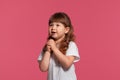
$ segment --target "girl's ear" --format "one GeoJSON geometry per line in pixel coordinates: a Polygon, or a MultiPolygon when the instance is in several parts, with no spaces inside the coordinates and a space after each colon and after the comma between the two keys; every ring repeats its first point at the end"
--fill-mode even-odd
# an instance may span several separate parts
{"type": "Polygon", "coordinates": [[[66,27],[65,35],[66,34],[69,32],[70,28],[68,27],[66,27]]]}

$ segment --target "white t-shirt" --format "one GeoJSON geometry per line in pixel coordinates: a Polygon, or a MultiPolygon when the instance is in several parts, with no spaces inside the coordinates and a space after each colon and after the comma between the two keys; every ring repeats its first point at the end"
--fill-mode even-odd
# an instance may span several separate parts
{"type": "MultiPolygon", "coordinates": [[[[51,56],[50,61],[48,73],[48,80],[77,80],[77,77],[76,77],[74,64],[70,65],[72,66],[67,70],[66,70],[59,64],[54,60],[54,56],[51,56]]],[[[80,60],[80,57],[77,46],[75,43],[76,42],[70,41],[68,48],[66,52],[66,56],[75,56],[75,58],[74,62],[76,62],[80,60]]],[[[41,60],[43,55],[41,54],[43,53],[42,51],[38,58],[38,60],[41,60]]]]}

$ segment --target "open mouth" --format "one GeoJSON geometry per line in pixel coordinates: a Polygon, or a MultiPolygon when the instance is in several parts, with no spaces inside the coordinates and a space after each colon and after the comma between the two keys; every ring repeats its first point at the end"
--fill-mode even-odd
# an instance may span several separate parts
{"type": "Polygon", "coordinates": [[[55,36],[56,32],[52,32],[51,31],[50,38],[55,40],[55,36]]]}
{"type": "Polygon", "coordinates": [[[57,32],[52,32],[50,33],[55,34],[57,32]]]}

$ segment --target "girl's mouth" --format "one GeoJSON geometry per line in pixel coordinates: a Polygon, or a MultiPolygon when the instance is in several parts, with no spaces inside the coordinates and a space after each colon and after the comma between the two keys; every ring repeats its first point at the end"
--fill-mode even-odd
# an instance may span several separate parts
{"type": "Polygon", "coordinates": [[[52,32],[50,33],[55,34],[57,32],[52,32]]]}

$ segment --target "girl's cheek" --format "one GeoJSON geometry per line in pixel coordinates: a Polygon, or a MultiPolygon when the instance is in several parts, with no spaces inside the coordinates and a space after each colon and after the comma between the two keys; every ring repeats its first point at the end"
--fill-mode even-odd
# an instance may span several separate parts
{"type": "Polygon", "coordinates": [[[50,34],[50,30],[48,30],[49,36],[50,34]]]}
{"type": "Polygon", "coordinates": [[[51,28],[49,28],[48,31],[51,32],[51,28]]]}

